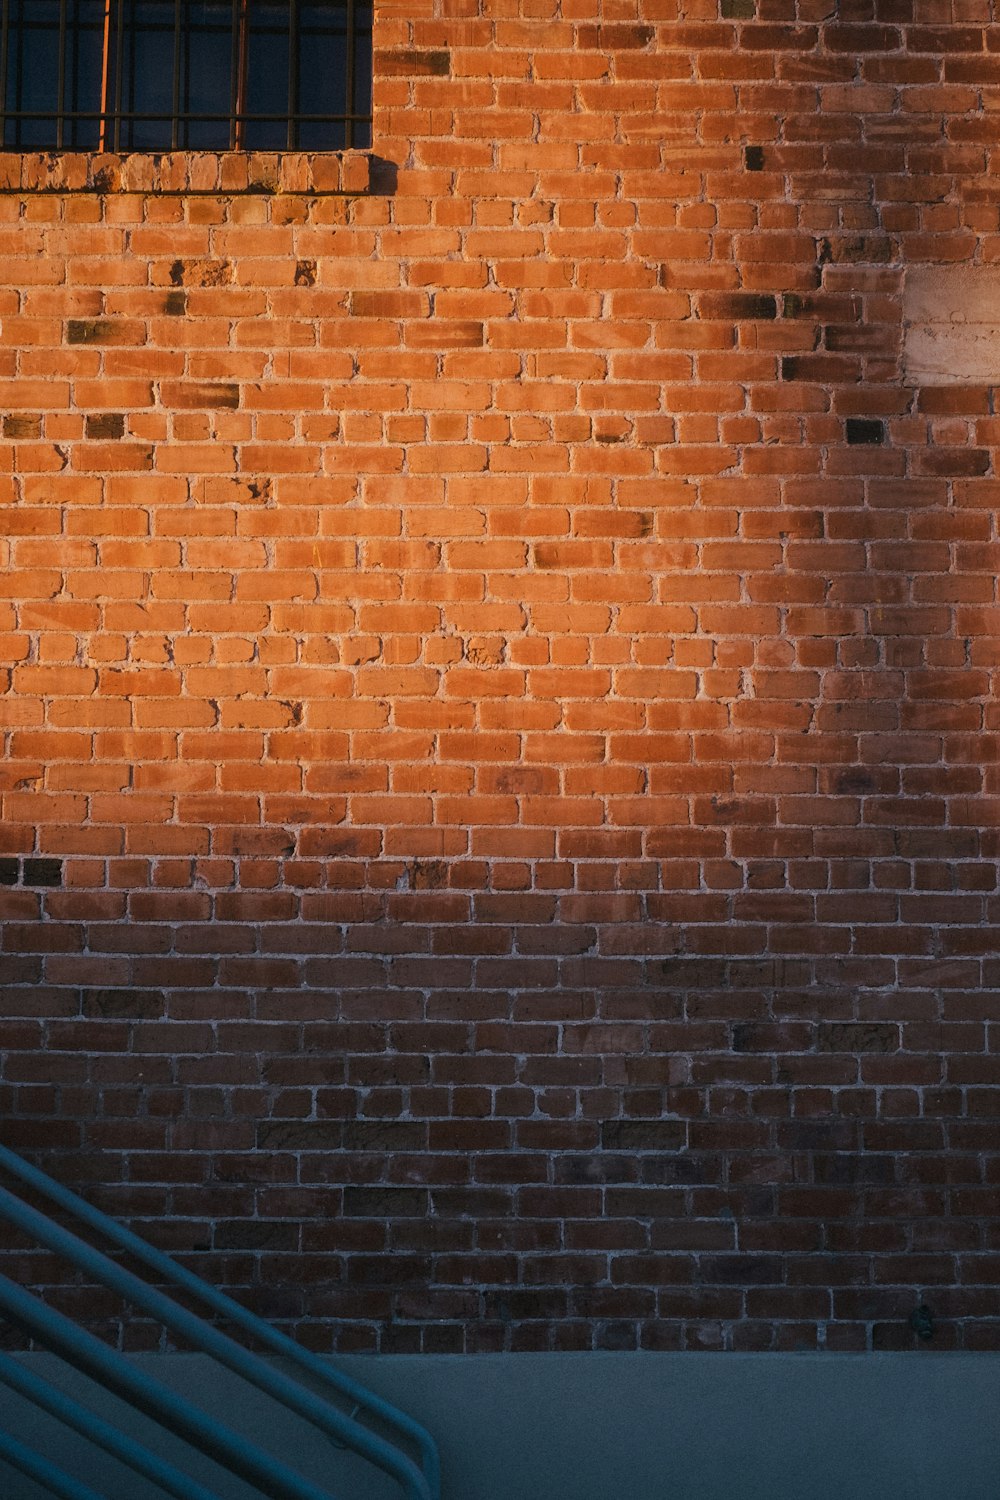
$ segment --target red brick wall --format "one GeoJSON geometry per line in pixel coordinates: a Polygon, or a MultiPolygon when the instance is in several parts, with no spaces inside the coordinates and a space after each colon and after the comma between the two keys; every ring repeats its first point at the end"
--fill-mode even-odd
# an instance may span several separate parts
{"type": "Polygon", "coordinates": [[[930,1305],[940,1348],[998,1343],[997,923],[995,418],[989,385],[907,385],[900,365],[904,269],[941,263],[988,267],[1000,257],[995,139],[1000,57],[982,0],[732,0],[581,0],[393,5],[377,7],[375,157],[0,160],[3,813],[3,1135],[324,1349],[911,1347],[910,1311],[930,1305]]]}

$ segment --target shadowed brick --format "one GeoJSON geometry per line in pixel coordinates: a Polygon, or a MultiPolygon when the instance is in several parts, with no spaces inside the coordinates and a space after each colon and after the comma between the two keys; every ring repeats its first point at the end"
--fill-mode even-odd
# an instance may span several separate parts
{"type": "Polygon", "coordinates": [[[604,1122],[601,1127],[601,1144],[603,1149],[614,1151],[675,1151],[685,1147],[686,1129],[682,1121],[642,1120],[615,1120],[604,1122]]]}
{"type": "Polygon", "coordinates": [[[887,1053],[895,1050],[899,1044],[897,1028],[893,1025],[883,1024],[845,1023],[827,1023],[819,1027],[817,1034],[817,1050],[825,1052],[876,1053],[887,1053]]]}
{"type": "Polygon", "coordinates": [[[385,54],[381,61],[381,70],[386,77],[427,75],[441,77],[448,75],[450,64],[450,53],[443,49],[399,49],[385,54]]]}
{"type": "Polygon", "coordinates": [[[152,1018],[161,1016],[165,1011],[166,999],[163,990],[126,988],[116,989],[96,989],[88,988],[81,992],[82,1011],[86,1016],[152,1018]]]}
{"type": "Polygon", "coordinates": [[[344,1189],[344,1214],[350,1216],[369,1218],[385,1218],[423,1216],[427,1210],[427,1193],[421,1190],[404,1188],[348,1187],[344,1189]]]}

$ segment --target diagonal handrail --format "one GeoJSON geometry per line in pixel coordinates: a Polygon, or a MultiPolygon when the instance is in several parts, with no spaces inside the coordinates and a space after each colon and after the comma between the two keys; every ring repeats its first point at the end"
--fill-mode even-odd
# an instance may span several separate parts
{"type": "Polygon", "coordinates": [[[401,1434],[417,1447],[432,1500],[440,1500],[440,1464],[436,1444],[428,1431],[414,1419],[325,1362],[215,1288],[10,1150],[0,1145],[0,1167],[126,1251],[151,1270],[192,1295],[254,1337],[269,1350],[285,1358],[401,1434]]]}
{"type": "Polygon", "coordinates": [[[0,1308],[16,1323],[91,1378],[214,1459],[231,1472],[248,1481],[271,1500],[333,1500],[330,1491],[317,1486],[166,1387],[130,1364],[117,1352],[9,1280],[0,1275],[0,1308]]]}
{"type": "Polygon", "coordinates": [[[7,1354],[0,1354],[0,1380],[23,1397],[158,1486],[177,1500],[218,1500],[211,1491],[112,1426],[7,1354]]]}
{"type": "Polygon", "coordinates": [[[49,1461],[9,1434],[0,1429],[0,1458],[42,1486],[57,1500],[106,1500],[91,1488],[67,1474],[49,1461]]]}
{"type": "Polygon", "coordinates": [[[345,1443],[402,1482],[417,1500],[429,1500],[425,1481],[418,1468],[406,1455],[276,1369],[91,1246],[0,1187],[0,1216],[10,1221],[133,1304],[144,1309],[176,1333],[337,1440],[345,1443]]]}
{"type": "Polygon", "coordinates": [[[320,1359],[63,1186],[7,1148],[0,1146],[0,1167],[95,1230],[163,1278],[186,1291],[252,1335],[267,1348],[354,1403],[354,1412],[349,1416],[285,1374],[279,1372],[187,1310],[4,1189],[0,1188],[0,1214],[161,1320],[165,1324],[340,1442],[390,1473],[414,1500],[440,1500],[440,1467],[436,1444],[425,1428],[403,1412],[320,1359]],[[416,1447],[420,1458],[419,1466],[393,1443],[377,1435],[355,1418],[363,1411],[416,1447]]]}

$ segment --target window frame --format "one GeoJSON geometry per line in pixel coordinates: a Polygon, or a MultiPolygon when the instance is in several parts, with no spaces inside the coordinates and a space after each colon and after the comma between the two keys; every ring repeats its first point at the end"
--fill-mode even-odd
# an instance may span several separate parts
{"type": "MultiPolygon", "coordinates": [[[[331,22],[319,35],[343,37],[342,112],[305,113],[301,110],[300,43],[317,27],[300,24],[312,0],[287,0],[288,25],[287,34],[287,107],[282,113],[249,110],[252,35],[259,40],[268,34],[260,22],[254,30],[253,0],[215,0],[219,8],[228,8],[230,37],[229,109],[213,113],[187,107],[191,101],[183,96],[185,47],[190,48],[190,8],[197,0],[159,0],[168,23],[172,11],[171,104],[168,112],[123,107],[135,102],[135,37],[169,28],[142,24],[136,13],[141,0],[95,0],[89,22],[79,14],[80,0],[51,0],[52,8],[58,7],[58,20],[32,24],[24,15],[32,0],[0,0],[0,151],[18,153],[46,151],[126,155],[171,152],[209,153],[254,151],[327,152],[370,148],[372,125],[371,82],[372,0],[343,0],[337,8],[340,30],[331,22]],[[99,101],[96,109],[67,108],[67,47],[75,30],[95,29],[95,21],[102,22],[99,101]],[[21,72],[26,34],[34,30],[57,34],[57,79],[53,108],[24,110],[21,72]],[[155,144],[135,141],[135,126],[147,122],[169,124],[169,139],[155,144]],[[218,125],[228,122],[230,139],[199,143],[190,141],[191,127],[218,125]],[[248,127],[264,124],[285,126],[284,141],[247,141],[248,127]],[[54,141],[24,141],[24,123],[52,121],[54,141]],[[318,144],[302,140],[303,128],[325,126],[342,139],[318,144]],[[96,138],[80,143],[74,127],[82,122],[96,125],[96,138]],[[10,123],[14,122],[15,140],[7,144],[10,123]],[[12,78],[12,40],[18,49],[12,78]],[[127,76],[131,84],[131,97],[124,99],[127,76]],[[366,55],[368,63],[367,87],[363,74],[366,55]],[[126,57],[129,36],[133,52],[126,57]]],[[[190,56],[187,52],[186,82],[190,87],[190,56]]]]}

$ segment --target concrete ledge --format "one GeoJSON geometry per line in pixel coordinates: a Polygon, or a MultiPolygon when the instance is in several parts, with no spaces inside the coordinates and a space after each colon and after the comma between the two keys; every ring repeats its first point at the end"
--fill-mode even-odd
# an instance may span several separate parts
{"type": "MultiPolygon", "coordinates": [[[[993,1355],[939,1354],[819,1355],[595,1354],[351,1357],[337,1364],[425,1422],[441,1442],[446,1500],[946,1500],[982,1500],[998,1492],[1000,1359],[993,1355]]],[[[138,1356],[143,1367],[311,1475],[341,1500],[388,1500],[400,1493],[393,1485],[197,1355],[138,1356]]],[[[154,1500],[158,1493],[0,1387],[0,1422],[115,1500],[154,1500]]],[[[159,1434],[150,1442],[216,1489],[222,1500],[248,1500],[253,1492],[159,1434]]],[[[2,1500],[47,1500],[35,1485],[0,1470],[2,1500]]],[[[23,1357],[52,1379],[58,1362],[37,1354],[23,1357]]],[[[145,1442],[158,1430],[135,1418],[129,1428],[145,1442]]],[[[59,1381],[80,1396],[84,1383],[63,1369],[59,1381]]],[[[119,1404],[101,1394],[101,1413],[121,1412],[119,1404]]]]}
{"type": "Polygon", "coordinates": [[[192,151],[136,153],[34,152],[0,153],[0,193],[38,193],[145,194],[195,196],[273,195],[358,196],[373,190],[373,163],[379,161],[366,149],[334,151],[234,152],[192,151]]]}

